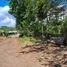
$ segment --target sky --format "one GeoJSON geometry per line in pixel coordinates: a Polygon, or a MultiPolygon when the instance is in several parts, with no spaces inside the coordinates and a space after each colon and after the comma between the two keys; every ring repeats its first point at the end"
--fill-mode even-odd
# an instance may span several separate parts
{"type": "MultiPolygon", "coordinates": [[[[11,27],[15,27],[16,23],[16,21],[15,17],[8,13],[10,12],[8,12],[10,9],[8,0],[5,1],[7,2],[5,2],[2,0],[0,0],[0,26],[6,26],[11,27]]],[[[61,4],[65,6],[66,4],[67,6],[67,2],[64,2],[64,0],[60,0],[62,1],[61,4]]]]}
{"type": "Polygon", "coordinates": [[[16,23],[15,17],[10,14],[9,13],[8,11],[10,10],[9,3],[8,1],[4,2],[3,0],[0,0],[0,28],[2,26],[15,27],[16,23]]]}
{"type": "Polygon", "coordinates": [[[65,6],[67,6],[67,0],[62,0],[61,4],[65,6]]]}

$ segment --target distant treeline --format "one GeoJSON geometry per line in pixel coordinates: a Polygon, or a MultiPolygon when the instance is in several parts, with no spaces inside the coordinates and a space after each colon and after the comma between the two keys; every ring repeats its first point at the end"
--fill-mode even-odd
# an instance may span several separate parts
{"type": "Polygon", "coordinates": [[[0,36],[8,36],[8,35],[16,33],[16,28],[12,27],[9,27],[3,26],[1,27],[0,28],[0,36]]]}

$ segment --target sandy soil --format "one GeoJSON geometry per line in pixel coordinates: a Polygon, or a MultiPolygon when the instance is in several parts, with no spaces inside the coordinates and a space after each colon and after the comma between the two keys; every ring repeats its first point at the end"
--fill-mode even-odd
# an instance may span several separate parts
{"type": "Polygon", "coordinates": [[[47,46],[47,47],[43,45],[33,45],[33,46],[22,43],[21,43],[16,39],[18,38],[12,38],[0,37],[0,67],[54,67],[55,64],[60,64],[61,66],[62,67],[67,67],[67,48],[61,48],[53,46],[47,46]]]}
{"type": "Polygon", "coordinates": [[[42,66],[41,66],[39,62],[38,62],[36,58],[38,55],[39,54],[33,53],[24,54],[20,53],[21,49],[22,51],[21,44],[23,48],[24,45],[19,43],[16,38],[2,38],[1,36],[0,41],[0,67],[44,67],[42,66]]]}

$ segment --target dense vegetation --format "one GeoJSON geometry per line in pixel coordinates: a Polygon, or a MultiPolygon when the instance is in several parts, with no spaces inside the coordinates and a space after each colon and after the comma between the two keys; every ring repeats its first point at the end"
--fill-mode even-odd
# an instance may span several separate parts
{"type": "Polygon", "coordinates": [[[14,31],[17,30],[13,27],[9,27],[3,26],[1,27],[0,28],[0,36],[8,36],[10,31],[14,31]]]}
{"type": "Polygon", "coordinates": [[[48,34],[57,35],[55,36],[60,35],[64,35],[66,38],[67,34],[67,17],[65,17],[63,16],[65,15],[61,13],[65,11],[64,7],[60,7],[61,0],[10,0],[10,9],[11,7],[10,13],[14,15],[16,18],[16,27],[19,32],[21,35],[30,36],[36,36],[40,37],[41,36],[42,37],[47,34],[48,34]],[[60,19],[61,17],[62,15],[64,18],[62,19],[60,19]]]}

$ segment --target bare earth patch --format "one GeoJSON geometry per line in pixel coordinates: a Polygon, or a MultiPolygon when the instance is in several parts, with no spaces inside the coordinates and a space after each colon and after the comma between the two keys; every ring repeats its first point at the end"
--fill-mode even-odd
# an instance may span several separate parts
{"type": "Polygon", "coordinates": [[[59,64],[60,65],[62,66],[60,67],[67,67],[67,47],[65,48],[60,48],[55,46],[51,46],[37,45],[27,45],[23,43],[21,43],[16,39],[18,38],[12,38],[0,37],[0,67],[54,67],[59,64]]]}

